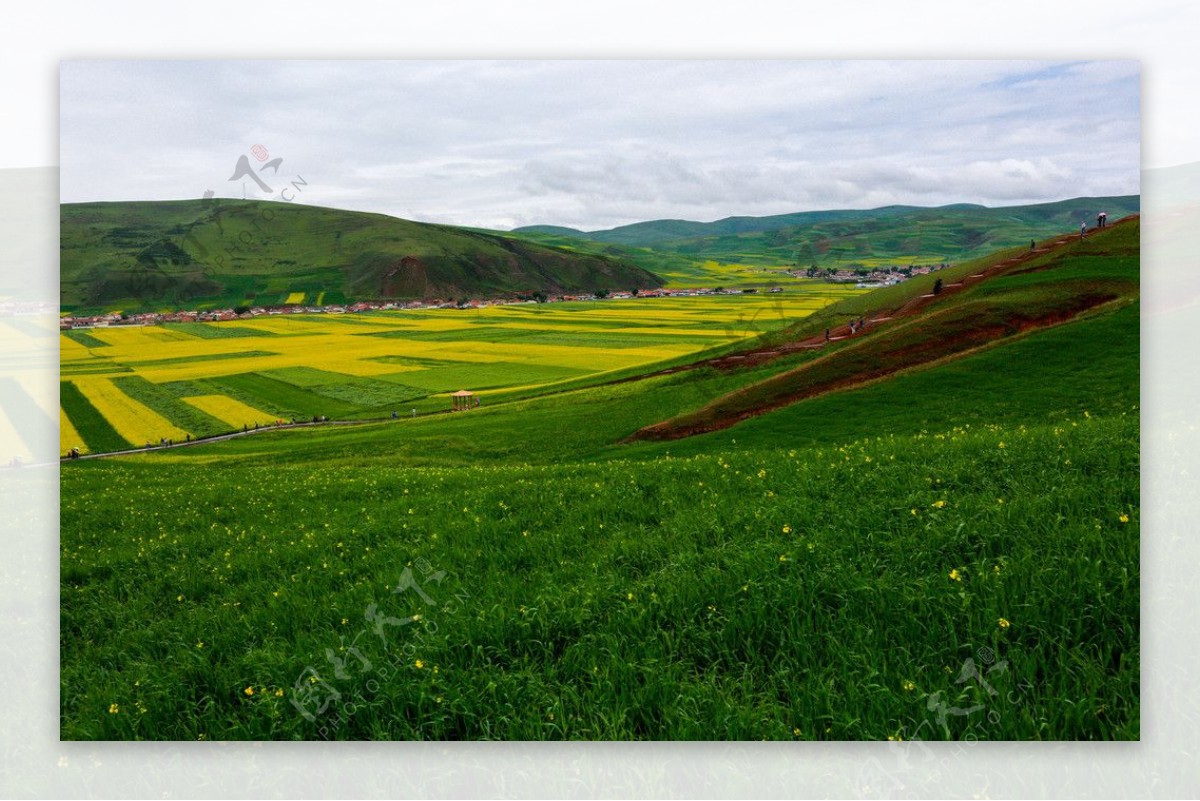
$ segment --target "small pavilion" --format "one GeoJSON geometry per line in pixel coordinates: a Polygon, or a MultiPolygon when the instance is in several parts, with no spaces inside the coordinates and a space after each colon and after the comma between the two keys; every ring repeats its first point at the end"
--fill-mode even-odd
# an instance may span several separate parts
{"type": "Polygon", "coordinates": [[[461,411],[470,409],[479,405],[478,399],[473,392],[465,390],[461,390],[451,394],[452,402],[452,409],[455,411],[461,411]]]}

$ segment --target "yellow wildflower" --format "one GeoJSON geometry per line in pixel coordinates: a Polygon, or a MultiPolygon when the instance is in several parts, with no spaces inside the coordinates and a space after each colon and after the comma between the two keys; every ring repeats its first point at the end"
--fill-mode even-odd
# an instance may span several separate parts
{"type": "Polygon", "coordinates": [[[253,696],[255,692],[253,686],[249,686],[244,689],[244,694],[247,696],[253,696]]]}
{"type": "Polygon", "coordinates": [[[415,662],[415,667],[419,669],[423,669],[425,665],[426,664],[422,661],[424,660],[417,659],[415,662]]]}
{"type": "Polygon", "coordinates": [[[915,690],[915,683],[909,680],[904,680],[902,686],[905,691],[908,692],[915,690]]]}
{"type": "Polygon", "coordinates": [[[1119,517],[1119,521],[1122,523],[1128,523],[1130,519],[1128,514],[1123,513],[1119,517]]]}
{"type": "Polygon", "coordinates": [[[998,622],[999,627],[1006,629],[1010,627],[1011,623],[1006,618],[1000,617],[998,622]]]}
{"type": "Polygon", "coordinates": [[[111,703],[108,711],[111,714],[119,714],[119,705],[116,703],[111,703]]]}
{"type": "Polygon", "coordinates": [[[950,579],[955,581],[962,582],[962,577],[959,571],[955,568],[950,571],[948,575],[950,579]]]}
{"type": "Polygon", "coordinates": [[[931,505],[936,508],[940,509],[946,506],[946,500],[937,500],[931,505]]]}

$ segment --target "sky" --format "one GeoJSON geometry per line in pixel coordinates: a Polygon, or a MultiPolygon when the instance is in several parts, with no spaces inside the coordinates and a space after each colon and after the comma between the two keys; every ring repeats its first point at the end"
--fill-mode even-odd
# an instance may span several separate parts
{"type": "Polygon", "coordinates": [[[1140,136],[1140,74],[1138,61],[442,61],[63,61],[60,72],[60,189],[62,202],[244,197],[377,212],[414,220],[501,229],[541,223],[594,230],[651,219],[711,220],[812,210],[963,203],[1005,206],[1087,196],[1139,194],[1140,136]]]}

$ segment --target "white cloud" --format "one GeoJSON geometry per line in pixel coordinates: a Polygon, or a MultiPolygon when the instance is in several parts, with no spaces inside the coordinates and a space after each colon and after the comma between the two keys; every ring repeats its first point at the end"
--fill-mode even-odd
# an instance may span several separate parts
{"type": "Polygon", "coordinates": [[[1139,72],[1135,62],[863,61],[445,62],[66,62],[62,69],[62,192],[64,201],[199,197],[206,188],[225,196],[242,196],[242,183],[226,181],[238,157],[258,142],[284,160],[281,170],[309,180],[302,202],[355,208],[426,220],[498,227],[539,222],[597,228],[652,218],[712,219],[836,207],[964,202],[999,204],[1137,191],[1139,163],[1139,72]]]}

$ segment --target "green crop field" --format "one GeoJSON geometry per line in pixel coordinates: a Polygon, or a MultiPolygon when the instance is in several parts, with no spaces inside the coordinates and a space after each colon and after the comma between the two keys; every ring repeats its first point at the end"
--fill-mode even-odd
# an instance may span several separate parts
{"type": "Polygon", "coordinates": [[[825,305],[825,298],[742,296],[334,318],[295,316],[237,322],[266,336],[165,341],[137,331],[92,330],[97,344],[64,339],[63,411],[95,449],[133,436],[129,404],[113,393],[121,386],[171,425],[185,425],[179,405],[216,416],[222,396],[251,409],[365,419],[412,393],[417,418],[260,432],[212,443],[64,465],[61,498],[61,735],[63,739],[718,739],[829,740],[945,739],[1134,740],[1140,738],[1138,222],[1134,219],[1083,242],[1049,242],[1045,253],[1020,259],[1005,251],[946,273],[945,295],[932,299],[933,276],[825,305]],[[764,347],[802,340],[855,316],[897,317],[855,336],[731,368],[686,365],[758,341],[764,347]],[[486,391],[481,409],[445,414],[445,392],[465,385],[486,391]],[[700,423],[720,423],[699,436],[655,440],[639,433],[700,423]]]}
{"type": "Polygon", "coordinates": [[[574,382],[602,379],[731,345],[764,332],[780,329],[834,302],[862,292],[823,285],[769,296],[741,295],[408,311],[391,311],[357,315],[270,315],[224,323],[196,323],[65,331],[62,340],[63,413],[71,424],[63,430],[62,448],[98,452],[169,438],[207,437],[279,419],[326,417],[340,421],[387,417],[394,411],[427,413],[450,408],[448,393],[462,389],[477,390],[488,404],[574,382]],[[241,404],[242,419],[223,420],[195,407],[188,398],[226,396],[241,404]]]}

